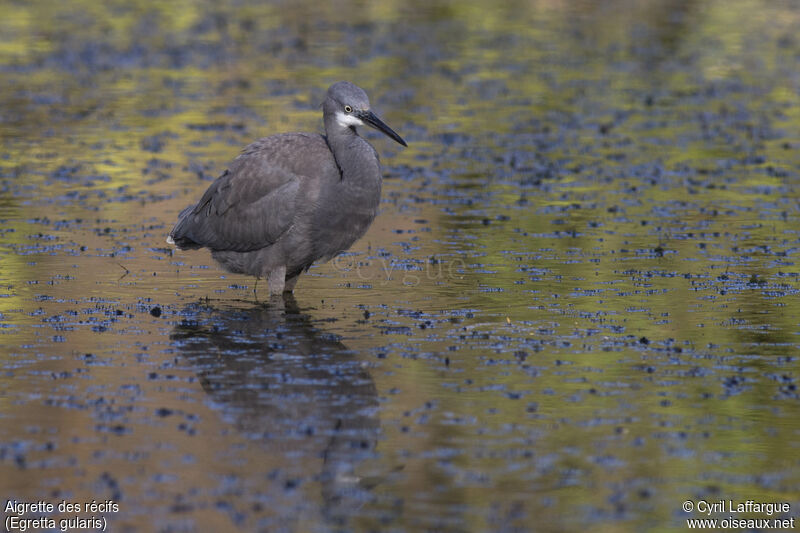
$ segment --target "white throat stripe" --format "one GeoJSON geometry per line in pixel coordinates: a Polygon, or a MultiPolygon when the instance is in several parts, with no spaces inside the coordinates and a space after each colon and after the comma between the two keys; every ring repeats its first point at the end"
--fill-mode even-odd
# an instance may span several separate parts
{"type": "Polygon", "coordinates": [[[337,112],[336,115],[337,122],[343,127],[356,126],[363,126],[364,124],[362,121],[353,115],[340,112],[337,112]]]}

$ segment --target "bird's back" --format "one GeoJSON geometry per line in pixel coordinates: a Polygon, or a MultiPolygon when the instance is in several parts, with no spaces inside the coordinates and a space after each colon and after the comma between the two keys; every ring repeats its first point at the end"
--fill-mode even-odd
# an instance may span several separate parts
{"type": "Polygon", "coordinates": [[[275,167],[279,167],[296,175],[311,178],[330,178],[339,177],[336,162],[324,136],[310,133],[285,133],[262,138],[245,147],[240,154],[231,164],[231,169],[249,170],[265,176],[275,167]]]}

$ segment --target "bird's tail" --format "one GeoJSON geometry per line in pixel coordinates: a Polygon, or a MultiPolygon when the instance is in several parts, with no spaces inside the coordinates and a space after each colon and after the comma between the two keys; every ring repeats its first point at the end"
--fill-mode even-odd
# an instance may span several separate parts
{"type": "Polygon", "coordinates": [[[194,206],[189,206],[179,214],[178,221],[167,237],[166,242],[169,244],[174,245],[183,250],[192,249],[201,249],[203,245],[194,241],[188,236],[188,232],[191,222],[191,216],[194,206]]]}

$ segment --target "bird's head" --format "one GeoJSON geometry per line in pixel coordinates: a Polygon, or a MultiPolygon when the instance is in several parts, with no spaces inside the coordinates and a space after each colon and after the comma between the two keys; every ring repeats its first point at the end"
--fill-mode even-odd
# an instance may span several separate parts
{"type": "Polygon", "coordinates": [[[337,124],[343,128],[354,128],[367,125],[383,133],[403,146],[407,146],[406,142],[374,113],[370,109],[369,99],[364,91],[359,87],[349,82],[342,81],[329,86],[323,106],[324,114],[333,116],[337,124]]]}

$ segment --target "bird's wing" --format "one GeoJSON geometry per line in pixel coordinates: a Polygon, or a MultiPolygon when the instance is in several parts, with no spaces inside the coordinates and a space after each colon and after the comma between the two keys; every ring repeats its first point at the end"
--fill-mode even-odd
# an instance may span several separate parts
{"type": "Polygon", "coordinates": [[[244,252],[259,249],[272,244],[291,227],[296,211],[296,202],[302,178],[260,152],[246,149],[218,179],[214,181],[194,208],[183,212],[171,235],[175,243],[184,248],[205,246],[215,250],[244,252]]]}

